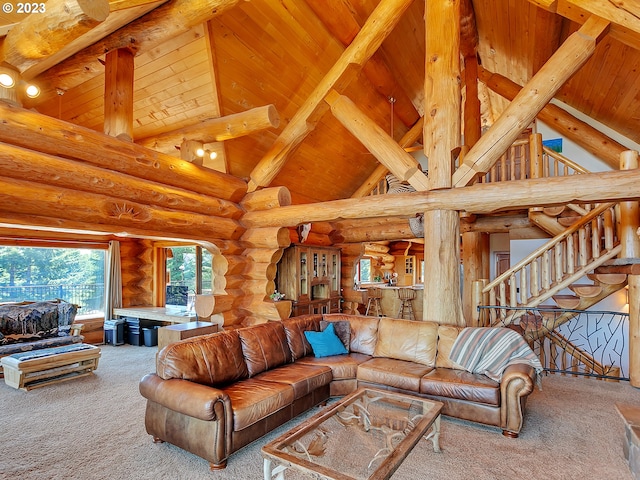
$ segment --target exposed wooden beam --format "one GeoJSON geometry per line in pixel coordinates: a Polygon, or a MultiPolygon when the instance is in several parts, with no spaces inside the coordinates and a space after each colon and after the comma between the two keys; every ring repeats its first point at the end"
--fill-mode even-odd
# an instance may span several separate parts
{"type": "Polygon", "coordinates": [[[205,143],[217,142],[252,134],[270,128],[278,128],[280,119],[276,109],[272,104],[266,106],[258,107],[242,112],[221,117],[209,119],[190,126],[171,131],[160,135],[137,140],[137,144],[162,151],[166,151],[180,145],[183,140],[196,140],[205,143]]]}
{"type": "Polygon", "coordinates": [[[616,171],[584,174],[567,177],[555,177],[473,185],[467,187],[401,194],[387,194],[382,202],[378,195],[355,199],[345,199],[321,203],[286,206],[273,210],[258,212],[247,212],[242,218],[242,223],[249,227],[278,226],[294,226],[304,223],[322,221],[335,221],[339,219],[370,218],[392,216],[412,216],[423,211],[437,209],[451,209],[480,214],[485,214],[537,206],[549,206],[568,203],[586,203],[640,199],[640,191],[637,187],[640,181],[640,169],[625,171],[616,171]]]}
{"type": "Polygon", "coordinates": [[[177,158],[157,152],[135,144],[117,139],[96,131],[2,102],[0,102],[0,141],[56,156],[75,159],[94,165],[137,177],[236,202],[241,200],[246,192],[246,183],[237,177],[203,168],[177,158]]]}
{"type": "MultiPolygon", "coordinates": [[[[106,52],[121,48],[130,48],[139,53],[150,49],[187,31],[191,28],[219,15],[236,6],[242,0],[173,0],[152,10],[136,20],[98,40],[54,67],[50,68],[37,78],[38,83],[53,90],[59,88],[66,91],[98,75],[102,74],[104,70],[100,61],[106,52]]],[[[137,8],[149,8],[148,4],[137,8]]]]}
{"type": "Polygon", "coordinates": [[[116,227],[121,231],[128,232],[133,228],[137,231],[166,232],[167,236],[178,236],[185,230],[197,231],[201,239],[237,239],[245,232],[235,219],[210,216],[191,212],[187,214],[178,211],[141,203],[124,200],[107,195],[63,188],[30,181],[18,180],[0,176],[0,217],[4,214],[20,214],[33,217],[42,216],[61,221],[84,222],[90,225],[104,224],[116,227]]]}
{"type": "Polygon", "coordinates": [[[331,105],[331,110],[335,117],[388,169],[401,181],[406,181],[417,190],[425,190],[428,185],[428,179],[422,172],[417,161],[401,147],[380,127],[362,112],[358,108],[348,97],[339,94],[333,89],[326,97],[327,103],[331,105]]]}
{"type": "Polygon", "coordinates": [[[528,0],[532,3],[582,25],[592,14],[611,22],[610,36],[636,49],[640,49],[640,14],[640,4],[635,1],[588,0],[528,0]]]}
{"type": "Polygon", "coordinates": [[[129,49],[119,49],[110,52],[106,55],[105,70],[104,111],[104,126],[103,131],[108,135],[116,137],[122,140],[133,141],[133,101],[134,79],[134,55],[129,49]]]}
{"type": "MultiPolygon", "coordinates": [[[[380,53],[376,52],[364,66],[363,71],[377,91],[387,99],[391,97],[395,98],[394,109],[394,114],[408,127],[412,126],[418,119],[420,115],[409,97],[390,71],[384,59],[380,53]]],[[[306,2],[331,33],[335,37],[346,47],[351,43],[361,28],[349,4],[344,0],[306,0],[306,2]]]]}
{"type": "MultiPolygon", "coordinates": [[[[574,142],[615,169],[619,168],[619,162],[620,154],[629,149],[585,122],[575,117],[555,104],[549,103],[537,114],[537,118],[550,126],[567,138],[574,142]]],[[[494,92],[510,100],[514,99],[520,91],[522,87],[503,76],[488,71],[480,67],[479,74],[481,81],[494,92]]]]}
{"type": "Polygon", "coordinates": [[[571,35],[539,71],[533,77],[514,99],[493,126],[480,139],[465,157],[464,162],[453,175],[453,184],[457,187],[467,185],[476,179],[479,174],[485,173],[517,138],[569,78],[592,56],[599,41],[608,30],[609,23],[597,17],[591,17],[579,30],[571,35]]]}
{"type": "Polygon", "coordinates": [[[20,180],[38,182],[62,188],[101,194],[143,204],[152,204],[165,208],[219,217],[240,218],[243,212],[235,203],[156,182],[130,176],[115,171],[81,162],[40,153],[35,151],[0,143],[0,169],[2,176],[20,180]]]}
{"type": "Polygon", "coordinates": [[[8,63],[21,72],[23,72],[43,58],[52,55],[60,50],[73,40],[83,35],[104,21],[109,15],[109,0],[50,0],[45,4],[35,4],[38,10],[26,17],[14,28],[5,37],[0,55],[0,60],[8,63]]]}
{"type": "Polygon", "coordinates": [[[322,100],[332,88],[339,91],[351,81],[359,70],[371,57],[395,26],[405,11],[411,5],[411,0],[382,0],[371,14],[367,21],[349,46],[321,81],[283,130],[272,146],[251,172],[248,187],[249,191],[268,186],[285,164],[288,157],[300,144],[327,110],[329,106],[322,100]]]}
{"type": "MultiPolygon", "coordinates": [[[[369,195],[373,189],[386,175],[389,171],[386,165],[380,164],[362,184],[351,196],[351,198],[357,198],[369,195]]],[[[403,137],[398,144],[403,148],[413,145],[422,136],[423,124],[423,117],[420,117],[416,123],[412,127],[403,137]]]]}

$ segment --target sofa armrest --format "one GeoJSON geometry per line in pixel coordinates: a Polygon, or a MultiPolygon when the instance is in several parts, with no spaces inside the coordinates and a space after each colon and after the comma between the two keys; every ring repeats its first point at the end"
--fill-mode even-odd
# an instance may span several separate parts
{"type": "Polygon", "coordinates": [[[164,380],[155,374],[148,374],[140,380],[139,389],[142,396],[169,409],[185,415],[207,421],[223,420],[217,417],[221,414],[216,412],[216,406],[220,401],[224,406],[223,412],[231,412],[230,398],[222,390],[181,379],[174,379],[164,380]]]}
{"type": "Polygon", "coordinates": [[[534,390],[535,369],[529,365],[521,363],[516,363],[508,366],[503,373],[500,386],[501,390],[501,427],[505,436],[517,437],[522,427],[526,398],[534,390]]]}

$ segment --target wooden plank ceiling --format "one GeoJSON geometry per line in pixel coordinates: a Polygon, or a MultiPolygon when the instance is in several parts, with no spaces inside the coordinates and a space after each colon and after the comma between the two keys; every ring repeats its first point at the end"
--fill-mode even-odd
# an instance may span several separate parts
{"type": "MultiPolygon", "coordinates": [[[[229,173],[246,179],[284,127],[336,61],[379,2],[375,0],[257,0],[241,3],[211,20],[136,56],[134,94],[134,139],[150,138],[200,121],[273,104],[280,115],[280,127],[224,142],[229,173]]],[[[424,80],[424,2],[415,0],[374,57],[342,93],[352,99],[363,112],[398,141],[423,112],[424,80]],[[396,99],[393,109],[389,97],[396,99]]],[[[578,28],[579,24],[539,6],[570,3],[517,0],[473,0],[479,41],[478,54],[482,66],[524,86],[568,35],[578,28]]],[[[329,112],[294,152],[271,184],[289,187],[295,204],[350,197],[379,163],[329,112]]],[[[636,74],[640,63],[640,52],[610,35],[601,42],[594,57],[560,90],[557,98],[640,144],[640,75],[636,74]]],[[[87,78],[86,71],[77,85],[57,90],[56,79],[44,74],[33,80],[47,81],[44,94],[24,106],[97,130],[102,130],[103,114],[104,76],[99,72],[87,78]]],[[[485,124],[489,126],[507,105],[505,100],[481,88],[485,124]]],[[[21,18],[1,16],[0,23],[9,24],[21,18]]],[[[164,153],[179,156],[178,144],[164,153]]]]}

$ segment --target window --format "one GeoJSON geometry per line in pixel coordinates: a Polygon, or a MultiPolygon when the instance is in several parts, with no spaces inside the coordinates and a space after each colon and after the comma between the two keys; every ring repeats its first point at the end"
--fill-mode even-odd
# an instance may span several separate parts
{"type": "Polygon", "coordinates": [[[355,279],[354,279],[357,284],[363,283],[367,283],[372,282],[371,271],[372,273],[371,266],[371,258],[366,257],[361,259],[357,265],[355,279]]]}
{"type": "Polygon", "coordinates": [[[104,314],[106,244],[104,249],[90,248],[55,248],[0,246],[0,302],[44,301],[58,298],[80,306],[78,316],[97,314],[104,314]]]}
{"type": "Polygon", "coordinates": [[[199,246],[176,246],[167,248],[166,275],[166,285],[169,287],[186,287],[188,293],[190,305],[193,305],[194,294],[211,294],[213,291],[212,254],[208,251],[199,246]]]}

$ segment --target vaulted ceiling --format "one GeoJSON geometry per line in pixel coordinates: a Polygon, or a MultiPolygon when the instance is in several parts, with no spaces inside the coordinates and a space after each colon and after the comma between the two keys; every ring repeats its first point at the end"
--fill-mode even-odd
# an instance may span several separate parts
{"type": "MultiPolygon", "coordinates": [[[[278,127],[223,141],[228,173],[247,179],[282,131],[340,57],[378,4],[380,0],[287,0],[215,1],[193,0],[192,5],[211,4],[220,8],[210,20],[186,27],[178,7],[170,10],[173,4],[189,9],[189,1],[110,1],[112,29],[89,32],[91,44],[76,48],[77,53],[23,72],[25,79],[38,84],[43,92],[37,99],[23,99],[24,107],[100,131],[104,128],[104,53],[117,35],[135,50],[133,140],[153,148],[154,137],[210,119],[273,104],[280,118],[278,127]]],[[[613,22],[610,33],[600,42],[594,56],[559,91],[556,98],[634,141],[640,143],[640,9],[634,5],[623,7],[604,0],[474,0],[471,24],[477,27],[477,53],[481,67],[524,86],[570,34],[594,12],[613,22]]],[[[340,92],[350,98],[367,116],[398,141],[424,113],[425,1],[414,0],[377,52],[340,92]]],[[[324,113],[270,184],[288,186],[295,204],[351,197],[379,164],[376,158],[328,112],[324,113]]],[[[480,83],[483,124],[489,128],[508,102],[480,83]]],[[[21,28],[26,15],[0,13],[1,34],[21,28]]],[[[161,147],[163,152],[180,157],[179,142],[161,147]]],[[[59,4],[59,0],[50,0],[44,4],[59,4]]],[[[31,14],[47,16],[47,11],[31,14]]]]}

